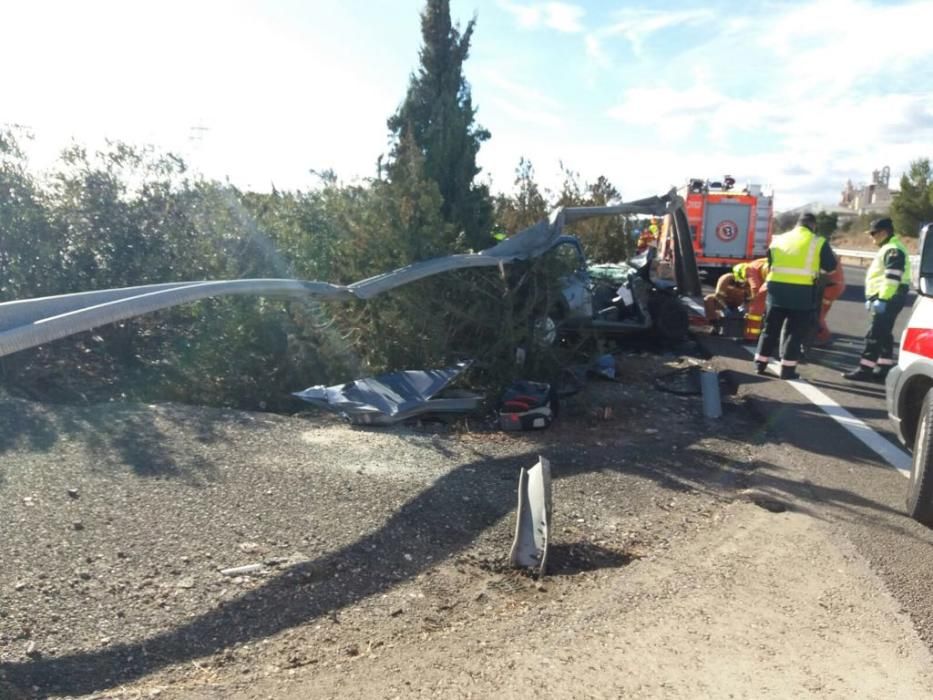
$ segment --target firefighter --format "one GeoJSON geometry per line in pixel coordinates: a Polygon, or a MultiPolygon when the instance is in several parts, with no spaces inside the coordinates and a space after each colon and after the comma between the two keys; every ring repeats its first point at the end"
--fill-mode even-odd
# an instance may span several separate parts
{"type": "Polygon", "coordinates": [[[764,374],[771,355],[781,341],[780,355],[781,361],[780,378],[785,379],[797,379],[796,367],[799,361],[801,345],[816,306],[816,283],[821,269],[832,272],[838,266],[835,256],[823,237],[815,234],[816,218],[811,212],[800,215],[796,228],[773,238],[768,250],[769,273],[766,278],[768,289],[766,317],[754,360],[757,374],[764,374]]]}
{"type": "Polygon", "coordinates": [[[816,331],[811,346],[820,347],[828,345],[832,340],[832,334],[826,322],[827,316],[834,302],[841,296],[845,289],[845,283],[842,265],[838,265],[835,271],[822,273],[819,285],[822,291],[821,298],[821,303],[818,311],[816,331]]]}
{"type": "Polygon", "coordinates": [[[649,247],[657,247],[659,235],[659,229],[656,218],[652,218],[649,225],[643,230],[637,241],[637,252],[642,253],[649,247]]]}
{"type": "Polygon", "coordinates": [[[723,315],[735,313],[746,303],[748,296],[748,290],[746,282],[746,263],[739,263],[734,266],[731,271],[720,276],[714,292],[704,297],[704,305],[707,322],[712,326],[712,333],[717,336],[722,330],[721,320],[723,315]]]}
{"type": "Polygon", "coordinates": [[[763,318],[765,314],[767,295],[767,278],[769,267],[767,258],[759,258],[747,264],[745,270],[748,291],[745,312],[745,341],[757,342],[761,332],[763,318]]]}
{"type": "MultiPolygon", "coordinates": [[[[766,295],[765,277],[767,273],[767,258],[763,258],[747,263],[737,263],[731,271],[720,276],[716,286],[715,292],[704,297],[704,304],[707,322],[711,325],[714,336],[721,333],[721,316],[744,312],[753,323],[757,320],[757,328],[760,332],[760,322],[763,314],[766,295]]],[[[759,333],[755,332],[756,339],[759,333]]]]}
{"type": "Polygon", "coordinates": [[[893,328],[898,314],[905,304],[911,278],[911,268],[909,254],[902,242],[894,233],[893,224],[890,218],[882,218],[872,222],[869,233],[874,243],[879,249],[866,273],[865,284],[866,307],[871,313],[869,328],[865,338],[865,344],[858,367],[842,375],[845,379],[865,381],[882,381],[894,363],[893,354],[894,347],[893,328]]]}

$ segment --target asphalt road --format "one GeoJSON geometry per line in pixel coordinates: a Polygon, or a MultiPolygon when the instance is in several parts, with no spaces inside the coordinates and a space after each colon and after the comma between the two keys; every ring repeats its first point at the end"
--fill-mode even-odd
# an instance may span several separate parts
{"type": "MultiPolygon", "coordinates": [[[[903,513],[908,480],[792,386],[773,377],[759,377],[753,374],[750,353],[733,342],[714,338],[709,342],[720,366],[731,371],[739,393],[764,421],[763,433],[755,439],[760,457],[757,471],[757,485],[787,499],[793,506],[834,524],[839,536],[851,541],[872,566],[909,615],[926,643],[933,645],[933,531],[915,522],[903,513]]],[[[900,448],[887,419],[883,385],[849,382],[839,374],[857,363],[868,318],[863,305],[863,269],[845,267],[847,290],[830,312],[828,323],[836,337],[830,348],[812,352],[808,363],[800,368],[801,377],[900,448]]],[[[908,307],[900,315],[894,334],[897,341],[911,313],[908,307]]]]}
{"type": "MultiPolygon", "coordinates": [[[[842,297],[834,303],[828,317],[828,325],[835,335],[832,344],[828,348],[811,350],[810,365],[803,374],[809,381],[876,431],[897,444],[897,439],[888,421],[884,400],[884,385],[850,382],[840,376],[841,372],[854,368],[858,363],[863,344],[869,316],[864,307],[864,268],[845,266],[846,288],[842,297]]],[[[908,304],[898,317],[894,334],[897,344],[909,318],[916,295],[912,292],[908,299],[908,304]]]]}

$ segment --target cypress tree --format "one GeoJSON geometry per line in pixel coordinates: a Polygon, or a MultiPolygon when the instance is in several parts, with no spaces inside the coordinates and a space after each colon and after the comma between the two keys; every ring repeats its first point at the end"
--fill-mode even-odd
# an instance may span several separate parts
{"type": "Polygon", "coordinates": [[[387,172],[390,180],[411,169],[410,157],[403,146],[403,135],[409,134],[420,151],[424,176],[437,184],[442,198],[441,216],[450,226],[452,240],[445,241],[448,247],[483,248],[491,243],[492,203],[487,186],[473,183],[480,170],[476,163],[476,157],[482,143],[490,137],[489,132],[476,124],[470,88],[463,74],[463,66],[468,56],[476,17],[470,21],[463,32],[451,23],[449,0],[428,0],[421,16],[423,45],[420,51],[420,68],[411,77],[406,97],[397,111],[388,121],[393,146],[387,172]]]}

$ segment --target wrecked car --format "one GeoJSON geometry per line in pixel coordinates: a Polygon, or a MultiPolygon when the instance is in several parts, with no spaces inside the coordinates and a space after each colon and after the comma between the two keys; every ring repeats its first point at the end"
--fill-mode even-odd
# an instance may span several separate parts
{"type": "Polygon", "coordinates": [[[621,336],[650,331],[665,339],[678,340],[685,336],[689,327],[689,315],[679,299],[677,281],[662,272],[671,267],[658,259],[657,249],[652,247],[626,262],[611,264],[588,264],[580,241],[572,236],[560,236],[547,255],[552,257],[560,273],[561,295],[544,316],[536,321],[536,336],[541,344],[551,344],[561,335],[587,331],[608,336],[621,336]]]}

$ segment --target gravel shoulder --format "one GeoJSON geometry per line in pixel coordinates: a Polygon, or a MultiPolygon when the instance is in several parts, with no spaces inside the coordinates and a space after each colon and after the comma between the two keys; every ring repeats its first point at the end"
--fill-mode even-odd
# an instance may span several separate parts
{"type": "Polygon", "coordinates": [[[565,405],[562,418],[547,431],[517,435],[432,425],[376,430],[352,429],[324,415],[276,416],[171,405],[52,406],[0,398],[0,543],[0,696],[188,697],[348,697],[525,695],[531,687],[554,696],[795,696],[806,694],[922,697],[932,693],[924,678],[930,655],[866,565],[816,519],[802,511],[771,512],[753,503],[754,438],[760,424],[742,403],[727,403],[724,418],[713,426],[700,416],[700,398],[658,392],[652,378],[684,364],[679,359],[636,354],[622,358],[619,383],[595,382],[565,405]],[[552,460],[555,519],[551,574],[540,581],[504,566],[512,536],[518,469],[535,463],[540,453],[552,460]],[[252,573],[225,575],[222,569],[258,564],[252,573]]]}

